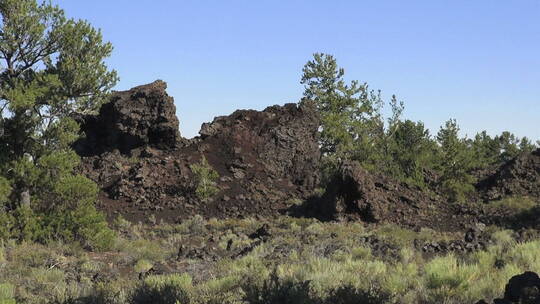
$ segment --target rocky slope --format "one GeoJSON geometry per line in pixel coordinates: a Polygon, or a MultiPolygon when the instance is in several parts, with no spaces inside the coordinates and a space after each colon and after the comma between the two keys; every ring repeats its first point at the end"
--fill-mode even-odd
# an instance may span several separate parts
{"type": "MultiPolygon", "coordinates": [[[[320,154],[317,135],[319,124],[318,114],[309,102],[269,107],[262,111],[239,110],[228,116],[217,117],[211,122],[202,125],[199,137],[188,140],[180,136],[173,98],[166,93],[167,84],[161,80],[123,92],[116,92],[96,116],[77,117],[86,136],[75,144],[75,149],[83,158],[81,169],[87,176],[98,183],[103,191],[99,205],[111,218],[119,214],[131,220],[158,220],[175,221],[197,214],[207,217],[220,217],[271,216],[286,212],[302,216],[312,216],[327,220],[359,220],[371,223],[387,222],[414,228],[428,227],[440,230],[468,229],[481,222],[489,222],[490,216],[483,213],[482,208],[448,203],[434,192],[395,181],[385,176],[369,173],[355,162],[345,162],[322,196],[317,194],[320,154]],[[203,201],[195,195],[195,177],[190,167],[204,157],[219,176],[217,183],[219,191],[211,201],[203,201]]],[[[540,149],[530,154],[519,156],[480,181],[477,186],[479,195],[488,201],[514,195],[540,197],[540,149]]]]}
{"type": "Polygon", "coordinates": [[[520,155],[503,165],[490,175],[480,180],[477,187],[484,200],[497,200],[509,196],[528,196],[532,198],[540,199],[540,149],[531,153],[520,155]]]}
{"type": "Polygon", "coordinates": [[[292,201],[306,198],[318,183],[318,161],[320,157],[317,141],[318,116],[310,105],[289,104],[269,107],[263,111],[239,110],[230,115],[216,118],[213,122],[203,125],[200,137],[190,140],[180,138],[172,99],[165,92],[166,85],[161,81],[124,92],[115,93],[110,102],[100,111],[99,115],[81,119],[82,129],[88,136],[76,145],[77,149],[83,157],[82,171],[101,186],[103,193],[100,207],[113,216],[118,213],[132,219],[139,220],[147,218],[152,214],[158,219],[170,221],[196,214],[216,217],[278,214],[280,210],[285,210],[292,201]],[[203,202],[194,195],[194,177],[189,165],[200,162],[203,155],[220,176],[218,183],[219,192],[211,202],[203,202]]]}

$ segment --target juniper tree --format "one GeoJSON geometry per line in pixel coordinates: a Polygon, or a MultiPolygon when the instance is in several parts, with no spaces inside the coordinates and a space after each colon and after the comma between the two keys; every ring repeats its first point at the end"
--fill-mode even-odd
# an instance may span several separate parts
{"type": "Polygon", "coordinates": [[[73,170],[79,159],[69,146],[78,138],[79,127],[72,117],[76,113],[93,113],[105,102],[108,93],[118,80],[116,72],[107,68],[103,60],[112,53],[112,44],[103,41],[101,32],[85,21],[66,18],[62,9],[47,2],[38,3],[34,0],[0,0],[0,159],[2,163],[0,170],[0,189],[12,189],[10,197],[12,204],[6,208],[16,209],[21,205],[27,205],[37,211],[44,211],[55,208],[55,204],[61,204],[59,189],[74,184],[66,181],[74,177],[73,170]]]}

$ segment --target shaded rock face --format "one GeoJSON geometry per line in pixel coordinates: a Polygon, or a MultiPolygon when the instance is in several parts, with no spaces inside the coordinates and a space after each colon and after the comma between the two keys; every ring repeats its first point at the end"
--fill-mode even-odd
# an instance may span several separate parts
{"type": "MultiPolygon", "coordinates": [[[[513,276],[505,287],[504,297],[493,301],[494,304],[540,304],[540,277],[535,273],[529,271],[519,275],[513,276]]],[[[481,300],[476,303],[479,304],[487,304],[486,300],[481,300]]]]}
{"type": "MultiPolygon", "coordinates": [[[[109,134],[111,127],[102,129],[96,136],[104,136],[107,140],[94,137],[87,139],[98,143],[104,153],[90,154],[83,158],[81,169],[87,176],[98,183],[103,191],[99,207],[111,216],[118,213],[131,220],[144,220],[151,213],[158,219],[172,221],[198,214],[208,217],[230,217],[262,215],[274,215],[288,208],[292,201],[308,198],[319,181],[318,166],[320,155],[317,135],[319,120],[314,108],[307,104],[289,104],[269,107],[263,111],[239,110],[228,116],[216,117],[214,121],[203,125],[199,137],[191,140],[180,139],[177,130],[171,127],[177,123],[176,119],[166,119],[175,109],[164,105],[173,99],[167,99],[163,84],[159,82],[120,93],[116,98],[116,103],[107,104],[98,117],[101,125],[113,126],[113,135],[109,134]],[[219,192],[211,201],[203,202],[195,196],[195,177],[190,166],[201,161],[202,157],[206,158],[211,167],[220,174],[217,183],[219,192]],[[131,134],[135,141],[120,140],[119,135],[131,134]],[[147,123],[144,117],[148,117],[156,123],[147,123]],[[129,108],[119,106],[125,104],[138,106],[129,108]],[[127,113],[132,109],[136,113],[127,113]],[[110,147],[117,147],[117,152],[110,147]]],[[[88,123],[85,130],[91,130],[88,123]]]]}
{"type": "Polygon", "coordinates": [[[201,131],[201,142],[197,145],[211,152],[210,158],[217,156],[231,160],[226,165],[228,170],[235,177],[245,177],[249,167],[262,171],[269,178],[280,179],[284,178],[296,185],[306,186],[312,189],[318,182],[318,161],[320,157],[317,136],[319,121],[315,109],[307,105],[285,104],[287,105],[267,107],[264,111],[242,110],[236,111],[232,115],[215,118],[213,122],[202,126],[201,131]]]}
{"type": "Polygon", "coordinates": [[[78,118],[82,130],[87,137],[80,140],[75,144],[75,148],[78,153],[85,156],[96,155],[117,149],[122,153],[129,153],[132,149],[148,145],[163,149],[173,149],[180,140],[179,125],[173,98],[167,95],[166,90],[167,84],[159,80],[153,83],[137,87],[127,91],[113,93],[110,102],[102,106],[98,115],[94,116],[90,115],[78,118]]]}
{"type": "Polygon", "coordinates": [[[540,149],[531,153],[518,156],[502,166],[494,173],[484,178],[476,185],[484,200],[496,200],[511,196],[528,196],[532,198],[540,199],[540,149]]]}
{"type": "Polygon", "coordinates": [[[445,203],[442,199],[435,194],[431,194],[417,187],[395,181],[385,176],[373,174],[363,168],[356,162],[344,162],[322,196],[318,198],[313,199],[306,209],[311,209],[319,217],[323,219],[358,219],[365,222],[376,223],[384,222],[397,224],[406,227],[414,228],[423,227],[446,230],[457,228],[461,229],[473,225],[473,216],[461,215],[454,220],[448,220],[452,215],[459,214],[453,205],[445,203]]]}

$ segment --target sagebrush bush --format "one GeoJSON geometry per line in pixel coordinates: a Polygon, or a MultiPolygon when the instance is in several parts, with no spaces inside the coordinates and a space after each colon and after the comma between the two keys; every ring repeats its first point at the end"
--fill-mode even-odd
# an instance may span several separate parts
{"type": "Polygon", "coordinates": [[[99,282],[96,284],[94,292],[90,295],[89,304],[124,304],[129,303],[131,294],[132,286],[129,286],[129,282],[124,282],[116,280],[114,281],[105,283],[99,282]]]}
{"type": "Polygon", "coordinates": [[[1,283],[0,286],[0,304],[16,304],[16,302],[14,298],[15,296],[15,288],[12,284],[6,283],[1,283]]]}
{"type": "Polygon", "coordinates": [[[192,303],[192,293],[193,291],[192,280],[190,276],[186,274],[170,274],[172,275],[152,276],[147,277],[135,291],[132,299],[134,304],[160,303],[163,304],[178,304],[176,303],[188,304],[192,303]]]}

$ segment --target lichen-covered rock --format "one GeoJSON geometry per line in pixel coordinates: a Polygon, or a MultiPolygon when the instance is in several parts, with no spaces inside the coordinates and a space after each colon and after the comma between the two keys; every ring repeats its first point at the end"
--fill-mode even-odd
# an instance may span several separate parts
{"type": "Polygon", "coordinates": [[[133,149],[147,145],[157,147],[161,149],[170,149],[175,148],[180,139],[179,124],[173,98],[166,93],[167,84],[159,80],[150,84],[139,86],[127,91],[113,93],[108,104],[103,105],[98,114],[78,118],[81,125],[81,130],[85,133],[86,137],[78,141],[74,146],[80,155],[97,155],[107,151],[118,150],[122,153],[128,153],[133,149]]]}

